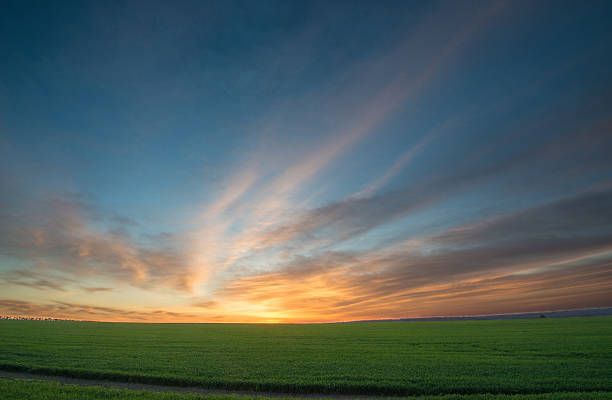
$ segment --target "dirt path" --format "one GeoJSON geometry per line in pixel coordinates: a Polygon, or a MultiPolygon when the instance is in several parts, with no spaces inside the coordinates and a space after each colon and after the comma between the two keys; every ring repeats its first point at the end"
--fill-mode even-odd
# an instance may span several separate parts
{"type": "Polygon", "coordinates": [[[356,399],[375,399],[394,398],[387,396],[343,395],[309,394],[301,394],[239,391],[227,390],[209,389],[198,387],[185,387],[123,382],[103,380],[73,378],[48,375],[42,375],[20,372],[16,372],[0,371],[0,378],[34,379],[39,380],[53,381],[65,384],[70,384],[84,386],[99,386],[107,388],[114,388],[134,390],[146,390],[158,392],[189,393],[194,394],[231,395],[257,397],[299,399],[316,399],[314,398],[343,400],[356,399]]]}

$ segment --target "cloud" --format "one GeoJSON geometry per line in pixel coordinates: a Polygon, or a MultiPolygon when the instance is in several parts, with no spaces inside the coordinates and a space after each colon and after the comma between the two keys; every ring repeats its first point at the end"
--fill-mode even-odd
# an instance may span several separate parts
{"type": "Polygon", "coordinates": [[[0,274],[0,279],[9,284],[29,287],[41,290],[45,290],[66,291],[65,286],[66,280],[58,277],[49,276],[33,270],[17,270],[13,270],[7,271],[0,274]]]}
{"type": "MultiPolygon", "coordinates": [[[[553,179],[547,174],[539,177],[537,170],[547,163],[563,160],[565,169],[580,168],[582,173],[600,170],[604,165],[610,166],[609,157],[600,149],[612,139],[609,134],[610,118],[605,116],[586,124],[577,131],[573,126],[561,131],[558,135],[511,154],[483,163],[484,153],[492,151],[485,146],[478,147],[474,152],[476,160],[470,160],[471,156],[466,155],[462,164],[455,165],[451,174],[426,176],[408,186],[367,197],[353,196],[296,214],[288,222],[257,233],[260,247],[265,248],[294,241],[304,246],[306,242],[324,240],[329,243],[335,243],[358,236],[389,222],[437,205],[455,196],[469,191],[496,178],[505,177],[514,190],[524,191],[546,185],[553,179]],[[589,157],[568,158],[577,150],[589,157]]],[[[360,195],[373,192],[418,152],[433,136],[427,135],[417,145],[402,156],[381,178],[359,193],[360,195]]],[[[524,134],[541,130],[541,126],[537,124],[527,128],[524,134]]]]}
{"type": "MultiPolygon", "coordinates": [[[[321,321],[461,313],[476,313],[537,310],[536,304],[548,308],[602,306],[610,300],[604,287],[612,272],[612,191],[609,185],[604,185],[580,195],[484,220],[463,226],[389,245],[372,251],[328,251],[310,256],[296,254],[279,269],[232,278],[214,292],[214,298],[194,302],[191,306],[215,313],[226,312],[224,320],[238,318],[244,321],[268,320],[305,321],[321,321]],[[509,309],[508,302],[523,308],[509,309]],[[579,291],[588,287],[588,293],[579,291]]],[[[196,314],[155,311],[134,311],[69,302],[38,304],[6,299],[0,306],[13,315],[39,315],[67,318],[106,320],[183,320],[204,318],[196,314]]],[[[96,251],[60,253],[58,260],[66,260],[68,268],[58,268],[51,264],[41,264],[30,270],[14,270],[2,277],[8,282],[48,290],[62,290],[77,283],[70,278],[61,281],[63,274],[74,277],[82,274],[109,277],[123,276],[115,267],[100,271],[77,271],[77,267],[87,268],[88,263],[116,260],[117,255],[98,256],[96,251]]],[[[65,242],[71,227],[77,226],[76,232],[82,232],[82,225],[64,221],[60,224],[50,223],[46,229],[53,229],[57,237],[53,239],[45,228],[37,238],[28,237],[27,253],[37,255],[50,254],[65,242]]],[[[178,272],[165,269],[166,263],[148,263],[147,251],[141,250],[139,258],[148,271],[144,282],[130,273],[125,276],[133,278],[132,284],[145,287],[156,284],[163,272],[151,275],[152,265],[174,278],[178,272]]],[[[80,287],[89,292],[110,291],[111,287],[80,287]]],[[[77,240],[77,249],[92,245],[91,237],[85,242],[77,240]]],[[[164,258],[152,251],[153,257],[164,258]]]]}
{"type": "MultiPolygon", "coordinates": [[[[233,177],[228,186],[220,195],[218,200],[209,205],[203,215],[209,219],[203,228],[190,235],[193,285],[197,287],[208,282],[246,253],[268,247],[270,241],[275,242],[278,238],[271,238],[272,234],[266,232],[293,219],[297,196],[311,180],[365,138],[376,133],[376,127],[401,108],[405,109],[408,103],[417,103],[424,89],[443,80],[453,61],[461,58],[464,51],[500,18],[506,10],[504,3],[492,3],[475,11],[463,6],[432,7],[426,18],[385,52],[345,71],[307,103],[317,105],[311,115],[304,111],[302,118],[320,118],[321,113],[337,121],[322,135],[324,140],[312,140],[318,144],[305,152],[300,152],[285,166],[275,165],[277,173],[267,175],[259,170],[256,175],[251,169],[267,164],[267,159],[274,156],[267,149],[233,177]],[[222,214],[231,207],[231,213],[222,214]],[[209,218],[223,215],[221,219],[209,218]]],[[[399,164],[375,185],[380,186],[407,163],[411,155],[406,155],[406,160],[398,160],[399,164]]],[[[277,233],[282,236],[292,229],[278,228],[277,233]]],[[[294,121],[295,126],[302,125],[304,121],[294,121]]],[[[320,132],[308,132],[319,138],[320,132]]],[[[425,139],[419,148],[424,146],[429,139],[425,139]]],[[[372,192],[375,187],[365,191],[372,192]]]]}
{"type": "Polygon", "coordinates": [[[400,173],[429,143],[435,136],[435,132],[431,132],[419,141],[418,143],[402,154],[384,174],[376,180],[352,196],[357,198],[368,197],[385,185],[394,177],[400,173]]]}
{"type": "Polygon", "coordinates": [[[5,278],[10,283],[48,289],[63,290],[65,285],[86,277],[99,277],[144,288],[159,285],[187,291],[189,284],[188,271],[183,255],[171,238],[163,237],[148,246],[139,243],[124,229],[117,229],[117,220],[123,228],[126,220],[105,212],[79,195],[64,194],[41,199],[29,199],[28,203],[15,207],[6,207],[0,210],[0,251],[6,256],[36,263],[28,269],[12,270],[7,273],[5,278]]]}
{"type": "Polygon", "coordinates": [[[447,314],[472,312],[477,313],[512,311],[510,304],[520,304],[513,311],[537,310],[539,306],[557,307],[607,306],[612,299],[606,289],[612,272],[612,189],[606,187],[551,203],[419,238],[418,246],[399,243],[375,251],[342,253],[330,252],[311,257],[296,257],[280,269],[232,280],[218,292],[220,296],[266,305],[270,312],[282,310],[289,315],[303,317],[311,321],[350,317],[354,319],[427,315],[445,310],[447,314]]]}
{"type": "Polygon", "coordinates": [[[84,320],[114,321],[118,322],[125,321],[138,321],[145,322],[158,320],[161,318],[166,321],[192,321],[197,315],[187,313],[171,312],[163,310],[141,311],[136,311],[93,305],[73,303],[61,301],[55,301],[43,304],[39,304],[26,301],[10,299],[0,299],[0,313],[13,316],[50,317],[56,318],[84,320]]]}
{"type": "Polygon", "coordinates": [[[218,306],[218,302],[211,300],[207,300],[203,301],[194,302],[192,305],[195,307],[207,309],[214,308],[218,306]]]}
{"type": "Polygon", "coordinates": [[[115,290],[114,288],[104,287],[83,287],[82,289],[87,292],[90,293],[107,292],[111,292],[115,290]]]}

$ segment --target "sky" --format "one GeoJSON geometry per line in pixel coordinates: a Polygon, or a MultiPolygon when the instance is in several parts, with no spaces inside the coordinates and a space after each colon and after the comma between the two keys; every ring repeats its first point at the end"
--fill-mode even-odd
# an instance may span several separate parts
{"type": "Polygon", "coordinates": [[[163,322],[323,322],[412,317],[473,315],[612,307],[612,30],[610,1],[185,1],[1,1],[0,26],[0,314],[108,321],[163,322]]]}

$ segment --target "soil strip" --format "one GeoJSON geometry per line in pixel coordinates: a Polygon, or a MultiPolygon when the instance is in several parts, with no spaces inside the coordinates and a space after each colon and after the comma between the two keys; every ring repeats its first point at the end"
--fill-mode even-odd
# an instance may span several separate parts
{"type": "Polygon", "coordinates": [[[33,374],[32,373],[0,371],[0,378],[32,379],[37,380],[53,381],[65,384],[70,384],[82,386],[95,386],[109,388],[113,388],[135,390],[145,390],[159,392],[188,393],[192,394],[213,395],[232,395],[250,397],[280,398],[291,399],[335,399],[339,400],[360,399],[368,399],[401,398],[390,396],[360,395],[305,394],[264,392],[236,391],[230,390],[208,389],[200,387],[186,387],[124,382],[103,380],[74,378],[58,376],[33,374]]]}

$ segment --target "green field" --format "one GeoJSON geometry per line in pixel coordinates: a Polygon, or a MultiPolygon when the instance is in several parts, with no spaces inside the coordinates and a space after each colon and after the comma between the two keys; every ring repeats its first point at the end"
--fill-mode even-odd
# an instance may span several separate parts
{"type": "Polygon", "coordinates": [[[329,393],[403,395],[482,394],[525,394],[600,391],[583,398],[603,398],[612,392],[612,317],[594,317],[586,318],[445,322],[407,322],[301,325],[199,324],[130,324],[71,322],[0,321],[0,369],[37,372],[75,377],[98,378],[148,383],[202,386],[216,388],[303,393],[329,393]]]}

